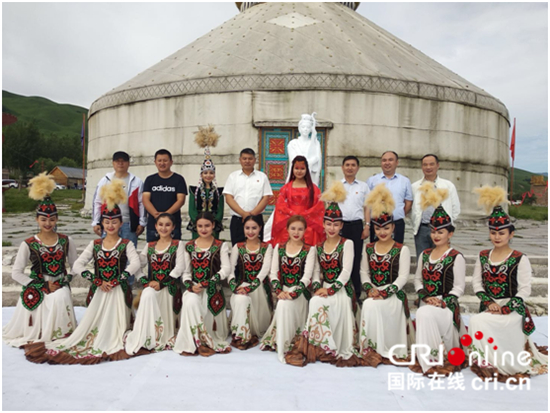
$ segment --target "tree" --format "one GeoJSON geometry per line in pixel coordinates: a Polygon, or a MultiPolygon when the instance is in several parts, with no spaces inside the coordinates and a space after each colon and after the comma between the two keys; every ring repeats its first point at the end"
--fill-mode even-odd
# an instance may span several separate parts
{"type": "Polygon", "coordinates": [[[2,156],[3,160],[3,164],[16,173],[19,178],[19,188],[21,191],[22,185],[22,181],[30,171],[30,165],[39,157],[42,144],[42,138],[38,128],[34,122],[24,123],[18,122],[5,128],[4,140],[2,156]]]}
{"type": "Polygon", "coordinates": [[[57,162],[58,166],[65,166],[69,167],[78,168],[79,166],[74,159],[69,158],[67,157],[63,157],[57,162]]]}

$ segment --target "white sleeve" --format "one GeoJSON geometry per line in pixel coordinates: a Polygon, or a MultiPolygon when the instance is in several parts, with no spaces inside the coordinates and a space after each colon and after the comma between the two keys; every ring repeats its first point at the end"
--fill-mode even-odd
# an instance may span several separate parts
{"type": "Polygon", "coordinates": [[[278,280],[279,264],[279,244],[277,244],[273,250],[271,262],[271,265],[269,277],[271,282],[274,281],[278,280]]]}
{"type": "Polygon", "coordinates": [[[94,241],[91,241],[75,262],[72,269],[72,273],[75,275],[82,275],[83,271],[87,271],[86,265],[92,260],[93,256],[93,249],[94,241]]]}
{"type": "Polygon", "coordinates": [[[180,241],[178,247],[176,254],[176,266],[172,270],[169,275],[173,278],[178,278],[182,276],[185,270],[188,263],[186,263],[185,259],[188,254],[185,250],[185,243],[180,241]]]}
{"type": "Polygon", "coordinates": [[[418,258],[417,261],[417,266],[414,279],[414,287],[416,292],[420,291],[423,287],[422,272],[422,258],[424,253],[421,253],[418,258]]]}
{"type": "Polygon", "coordinates": [[[139,225],[145,228],[146,231],[147,227],[147,223],[148,219],[147,214],[145,207],[143,203],[143,189],[144,185],[143,180],[142,182],[140,178],[139,183],[138,197],[139,211],[139,225]]]}
{"type": "Polygon", "coordinates": [[[30,251],[27,243],[23,241],[20,246],[14,263],[12,269],[12,279],[21,284],[27,286],[32,280],[24,271],[30,259],[30,251]]]}
{"type": "Polygon", "coordinates": [[[132,242],[129,242],[126,247],[126,253],[128,260],[125,270],[132,275],[136,275],[141,269],[140,258],[132,242]]]}
{"type": "Polygon", "coordinates": [[[235,244],[232,249],[230,258],[230,262],[231,268],[228,278],[227,277],[228,282],[237,277],[235,273],[238,260],[239,253],[238,252],[238,248],[237,244],[235,244]]]}
{"type": "Polygon", "coordinates": [[[462,254],[456,256],[453,266],[453,276],[454,278],[453,287],[449,293],[455,295],[456,297],[460,297],[464,294],[465,288],[466,267],[466,263],[464,258],[462,254]]]}
{"type": "Polygon", "coordinates": [[[71,271],[67,272],[73,275],[75,275],[74,271],[73,273],[73,268],[74,264],[78,257],[76,246],[74,240],[70,237],[68,237],[68,245],[69,243],[68,250],[67,259],[68,263],[71,268],[71,271]]]}
{"type": "Polygon", "coordinates": [[[399,290],[403,289],[407,282],[410,274],[410,251],[407,246],[403,246],[400,253],[399,262],[399,267],[398,276],[396,280],[392,284],[397,286],[399,290]]]}
{"type": "Polygon", "coordinates": [[[478,254],[475,262],[472,279],[473,292],[476,294],[479,292],[485,292],[485,290],[483,286],[482,277],[482,271],[480,259],[478,254]]]}
{"type": "Polygon", "coordinates": [[[338,277],[338,281],[344,286],[350,279],[353,266],[354,256],[354,248],[353,241],[347,239],[344,244],[343,250],[343,254],[342,269],[338,277]]]}
{"type": "Polygon", "coordinates": [[[532,270],[529,259],[526,255],[523,255],[520,260],[518,267],[517,278],[517,283],[518,283],[516,296],[520,297],[524,300],[528,299],[531,293],[531,284],[532,270]]]}
{"type": "Polygon", "coordinates": [[[223,192],[223,194],[228,194],[233,195],[234,193],[233,185],[234,181],[233,174],[232,172],[228,177],[225,184],[223,192]]]}
{"type": "Polygon", "coordinates": [[[228,278],[229,275],[231,271],[231,266],[229,254],[229,247],[227,242],[223,242],[220,253],[221,255],[221,267],[219,272],[218,273],[220,276],[220,280],[224,280],[224,279],[228,278]]]}
{"type": "Polygon", "coordinates": [[[457,192],[456,188],[453,183],[452,185],[451,183],[450,193],[450,197],[452,205],[452,209],[451,216],[452,222],[456,221],[461,211],[460,206],[460,201],[457,192]]]}
{"type": "Polygon", "coordinates": [[[267,175],[264,174],[263,180],[264,178],[264,183],[262,191],[263,191],[262,197],[265,196],[269,195],[273,195],[273,192],[268,178],[267,175]]]}
{"type": "MultiPolygon", "coordinates": [[[[139,255],[140,264],[140,268],[139,272],[135,274],[136,279],[140,279],[141,278],[146,277],[146,273],[142,269],[147,266],[148,262],[148,244],[146,244],[143,249],[139,255]]],[[[177,259],[177,254],[176,256],[176,261],[177,259]]]]}
{"type": "Polygon", "coordinates": [[[366,251],[366,248],[363,248],[361,263],[360,268],[360,273],[361,283],[362,287],[365,283],[371,283],[370,270],[369,264],[368,261],[368,255],[366,251]]]}
{"type": "Polygon", "coordinates": [[[262,268],[260,272],[257,277],[261,284],[264,280],[271,270],[271,265],[273,254],[273,249],[271,245],[268,245],[264,258],[262,268]]]}
{"type": "Polygon", "coordinates": [[[92,204],[92,226],[100,224],[101,218],[101,209],[102,201],[99,195],[100,188],[106,183],[106,179],[104,176],[98,183],[93,197],[92,204]]]}
{"type": "Polygon", "coordinates": [[[319,268],[316,264],[317,260],[316,247],[311,247],[307,256],[304,270],[304,274],[301,280],[302,283],[308,288],[313,281],[319,281],[320,279],[319,268]]]}

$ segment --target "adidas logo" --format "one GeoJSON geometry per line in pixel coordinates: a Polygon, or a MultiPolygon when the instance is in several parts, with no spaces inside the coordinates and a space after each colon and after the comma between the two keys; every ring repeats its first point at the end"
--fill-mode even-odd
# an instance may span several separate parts
{"type": "Polygon", "coordinates": [[[176,188],[175,187],[171,187],[159,185],[160,186],[154,186],[152,187],[152,191],[167,192],[175,192],[176,190],[176,188]]]}

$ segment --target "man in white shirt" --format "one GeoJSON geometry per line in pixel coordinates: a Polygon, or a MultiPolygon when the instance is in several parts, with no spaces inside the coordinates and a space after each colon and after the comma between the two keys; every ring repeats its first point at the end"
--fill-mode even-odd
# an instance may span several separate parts
{"type": "MultiPolygon", "coordinates": [[[[387,151],[382,154],[381,161],[382,172],[369,178],[366,183],[371,191],[380,183],[384,183],[391,192],[393,196],[396,205],[393,214],[393,218],[395,226],[393,236],[395,241],[399,243],[404,243],[404,237],[405,227],[404,218],[411,209],[413,200],[412,190],[410,180],[406,177],[396,172],[398,164],[398,154],[393,151],[387,151]]],[[[371,226],[371,241],[375,240],[374,230],[371,226]]]]}
{"type": "Polygon", "coordinates": [[[421,194],[418,190],[421,185],[427,181],[434,182],[434,187],[449,189],[448,197],[442,202],[442,206],[450,217],[453,224],[460,213],[460,203],[455,185],[449,181],[438,177],[439,161],[437,156],[433,154],[427,154],[421,160],[421,164],[424,177],[412,184],[412,188],[414,200],[412,208],[411,217],[415,242],[416,253],[417,259],[421,252],[428,248],[434,247],[430,234],[431,231],[429,225],[431,217],[434,211],[434,207],[429,207],[422,212],[421,205],[421,194]]]}
{"type": "MultiPolygon", "coordinates": [[[[268,177],[262,172],[254,169],[256,158],[254,150],[246,148],[241,151],[239,160],[243,170],[236,171],[230,174],[226,182],[223,193],[226,201],[231,209],[231,215],[230,232],[232,244],[245,241],[243,220],[250,215],[261,215],[267,205],[270,198],[273,194],[268,177]]],[[[261,234],[263,238],[263,227],[261,234]]]]}
{"type": "Polygon", "coordinates": [[[363,246],[363,240],[369,237],[370,219],[370,210],[364,204],[366,197],[370,191],[368,185],[364,182],[356,180],[356,176],[360,166],[358,158],[354,156],[346,156],[343,161],[342,166],[344,177],[342,181],[347,192],[347,196],[345,201],[339,204],[340,210],[342,211],[344,226],[341,232],[342,236],[353,241],[354,245],[354,262],[351,276],[355,291],[356,297],[358,301],[362,291],[360,275],[360,268],[363,246]]]}

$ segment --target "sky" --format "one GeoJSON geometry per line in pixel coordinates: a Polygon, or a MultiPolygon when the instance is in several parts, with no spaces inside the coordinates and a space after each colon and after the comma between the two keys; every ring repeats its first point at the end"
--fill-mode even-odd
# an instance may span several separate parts
{"type": "MultiPolygon", "coordinates": [[[[59,103],[70,103],[89,108],[93,101],[239,13],[234,2],[214,3],[45,3],[2,3],[2,89],[25,96],[42,96],[59,103]]],[[[375,3],[363,2],[356,11],[500,100],[507,106],[511,118],[517,118],[515,166],[532,172],[548,172],[548,3],[375,3]]]]}

